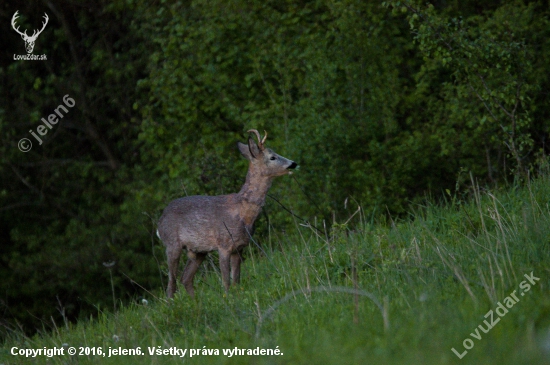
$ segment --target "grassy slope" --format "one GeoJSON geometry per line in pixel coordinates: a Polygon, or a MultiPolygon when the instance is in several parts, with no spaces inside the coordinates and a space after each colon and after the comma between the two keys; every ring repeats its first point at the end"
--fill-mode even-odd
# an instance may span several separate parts
{"type": "Polygon", "coordinates": [[[454,202],[445,207],[421,207],[409,220],[392,224],[369,224],[359,213],[351,221],[363,220],[362,229],[350,231],[343,225],[336,225],[329,242],[306,227],[298,226],[294,233],[273,237],[264,243],[265,255],[251,248],[243,269],[243,283],[227,296],[222,293],[219,275],[213,264],[207,264],[196,278],[197,296],[195,301],[180,293],[170,304],[163,299],[150,299],[148,305],[136,304],[92,321],[54,330],[52,334],[27,338],[15,334],[0,349],[0,364],[31,363],[63,364],[67,363],[146,364],[182,363],[182,359],[172,356],[149,356],[147,347],[211,348],[280,348],[283,356],[195,356],[183,363],[329,364],[550,364],[550,177],[541,177],[526,188],[492,193],[473,191],[471,202],[454,202]],[[62,345],[110,348],[140,348],[147,355],[110,357],[85,356],[26,359],[9,355],[11,346],[35,349],[62,345]],[[519,300],[487,334],[478,330],[481,340],[469,336],[483,322],[485,314],[515,290],[519,300]],[[531,271],[540,280],[522,297],[520,284],[531,271]],[[470,337],[474,346],[461,361],[450,349],[464,352],[463,341],[470,337]],[[358,288],[361,295],[350,294],[339,287],[358,288]],[[365,293],[371,293],[380,304],[380,308],[365,293]],[[308,289],[331,288],[317,292],[308,289]]]}

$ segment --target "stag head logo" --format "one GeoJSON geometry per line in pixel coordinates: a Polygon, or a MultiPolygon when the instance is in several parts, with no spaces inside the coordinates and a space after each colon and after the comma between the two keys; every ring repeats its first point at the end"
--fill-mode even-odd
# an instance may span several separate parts
{"type": "Polygon", "coordinates": [[[29,36],[26,34],[27,30],[23,32],[19,31],[19,27],[16,28],[16,20],[18,16],[18,11],[16,11],[12,18],[11,23],[13,28],[16,32],[20,34],[25,43],[25,47],[28,54],[32,53],[37,38],[45,28],[47,24],[49,19],[46,13],[45,13],[44,17],[46,22],[43,22],[42,29],[38,31],[34,29],[32,36],[29,36]]]}

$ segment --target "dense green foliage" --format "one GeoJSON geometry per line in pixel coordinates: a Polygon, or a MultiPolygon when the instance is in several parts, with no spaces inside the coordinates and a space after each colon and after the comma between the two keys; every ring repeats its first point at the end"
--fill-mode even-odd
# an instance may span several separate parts
{"type": "Polygon", "coordinates": [[[25,337],[20,333],[12,334],[0,349],[0,363],[67,364],[167,364],[187,362],[195,364],[376,364],[550,364],[550,285],[548,263],[550,259],[550,176],[545,175],[525,188],[483,192],[478,188],[471,188],[471,200],[465,201],[455,196],[444,208],[430,204],[416,209],[410,218],[389,224],[372,221],[359,212],[347,224],[339,224],[325,236],[310,228],[297,225],[287,234],[272,232],[262,254],[254,250],[246,262],[243,284],[224,295],[218,269],[209,264],[198,277],[196,300],[181,292],[167,302],[161,289],[155,290],[151,299],[132,303],[113,314],[99,310],[98,320],[60,326],[44,336],[25,337]],[[66,353],[70,346],[100,349],[107,355],[37,357],[30,359],[10,354],[14,346],[20,349],[64,348],[66,353]],[[280,349],[280,356],[223,356],[223,349],[257,349],[280,349]],[[168,355],[149,355],[149,349],[168,349],[172,347],[189,350],[185,358],[168,355]],[[109,356],[109,349],[141,349],[143,356],[109,356]],[[204,355],[202,349],[218,350],[220,355],[204,355]],[[199,350],[199,354],[189,359],[190,349],[199,350]],[[472,341],[467,352],[463,344],[465,339],[472,341]],[[453,349],[464,358],[459,359],[453,349]]]}
{"type": "MultiPolygon", "coordinates": [[[[167,1],[154,4],[139,0],[76,2],[19,3],[11,0],[4,4],[0,23],[8,25],[14,12],[19,9],[18,24],[30,30],[39,26],[45,11],[51,21],[37,40],[34,54],[47,54],[47,61],[14,61],[12,55],[25,53],[21,36],[10,30],[0,40],[0,95],[0,314],[1,334],[21,326],[27,331],[98,312],[95,307],[114,308],[113,296],[125,302],[164,285],[164,260],[162,247],[153,232],[162,208],[174,197],[198,194],[221,194],[236,191],[244,180],[246,164],[235,147],[249,128],[268,131],[268,146],[302,166],[294,178],[280,178],[269,194],[305,220],[333,222],[359,204],[373,215],[405,216],[411,202],[420,202],[429,194],[440,200],[446,190],[461,194],[469,171],[483,186],[523,180],[547,157],[550,107],[548,99],[550,46],[547,3],[511,1],[421,3],[414,1],[377,3],[362,1],[167,1]],[[66,94],[76,103],[39,144],[30,135],[62,103],[66,94]],[[35,145],[25,154],[16,147],[20,138],[30,138],[35,145]]],[[[291,227],[294,218],[269,198],[256,232],[259,237],[291,227]]]]}

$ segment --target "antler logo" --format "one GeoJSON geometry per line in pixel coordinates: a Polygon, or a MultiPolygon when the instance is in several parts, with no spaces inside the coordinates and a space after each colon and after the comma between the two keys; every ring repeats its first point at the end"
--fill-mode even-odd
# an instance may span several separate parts
{"type": "Polygon", "coordinates": [[[25,47],[28,54],[32,53],[37,38],[45,28],[47,24],[49,19],[46,13],[44,14],[45,21],[40,31],[34,30],[32,36],[28,36],[26,33],[27,29],[23,32],[19,31],[19,27],[16,28],[16,20],[18,16],[18,11],[16,11],[12,18],[11,23],[13,28],[16,32],[20,34],[25,43],[25,47]]]}

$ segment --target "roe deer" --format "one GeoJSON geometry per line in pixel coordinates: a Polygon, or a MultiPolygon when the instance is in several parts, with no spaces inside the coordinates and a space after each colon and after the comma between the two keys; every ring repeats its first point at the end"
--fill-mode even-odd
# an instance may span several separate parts
{"type": "Polygon", "coordinates": [[[169,275],[167,290],[167,297],[172,298],[176,290],[176,278],[179,261],[183,248],[187,250],[188,259],[181,277],[181,281],[190,296],[194,298],[193,278],[207,253],[215,250],[219,251],[219,261],[223,284],[227,293],[230,283],[230,265],[233,284],[238,284],[240,280],[241,251],[249,242],[254,223],[264,204],[267,192],[271,185],[274,177],[289,174],[298,165],[293,161],[289,160],[264,147],[267,134],[261,139],[258,130],[247,130],[257,136],[257,145],[250,136],[247,144],[238,142],[238,147],[242,155],[249,160],[249,167],[245,182],[239,193],[215,196],[191,196],[174,200],[165,208],[158,224],[157,234],[166,247],[169,275]]]}

